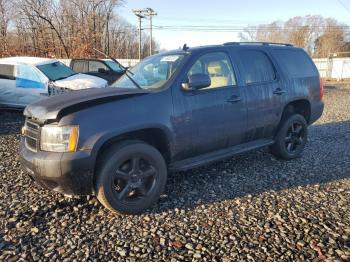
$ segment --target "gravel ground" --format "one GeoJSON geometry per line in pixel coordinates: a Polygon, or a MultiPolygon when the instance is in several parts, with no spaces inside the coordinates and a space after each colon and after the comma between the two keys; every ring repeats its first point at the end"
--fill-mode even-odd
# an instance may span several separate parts
{"type": "Polygon", "coordinates": [[[310,130],[309,142],[302,158],[288,162],[278,161],[264,150],[243,155],[192,171],[175,174],[169,178],[168,185],[157,206],[142,215],[136,216],[114,216],[101,206],[94,197],[68,198],[39,188],[28,179],[21,170],[18,160],[18,131],[23,122],[21,114],[0,110],[0,261],[35,260],[110,260],[147,261],[151,260],[256,261],[350,261],[350,86],[326,88],[325,96],[326,110],[323,116],[310,130]]]}

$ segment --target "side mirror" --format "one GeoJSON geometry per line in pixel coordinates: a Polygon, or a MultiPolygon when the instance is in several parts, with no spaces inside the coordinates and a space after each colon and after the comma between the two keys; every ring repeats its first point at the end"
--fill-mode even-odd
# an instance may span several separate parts
{"type": "Polygon", "coordinates": [[[205,74],[194,74],[188,77],[188,82],[182,84],[183,89],[188,90],[196,90],[205,88],[210,86],[211,84],[211,80],[209,75],[205,74]]]}

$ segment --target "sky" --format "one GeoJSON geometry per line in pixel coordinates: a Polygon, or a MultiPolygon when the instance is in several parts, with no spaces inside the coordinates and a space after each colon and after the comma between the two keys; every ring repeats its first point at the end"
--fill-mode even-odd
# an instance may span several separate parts
{"type": "MultiPolygon", "coordinates": [[[[212,44],[220,44],[226,42],[239,40],[236,32],[219,32],[213,29],[211,32],[179,31],[169,30],[169,27],[178,26],[236,26],[241,28],[250,25],[255,25],[263,23],[268,23],[279,20],[284,21],[296,16],[315,15],[321,15],[325,17],[331,17],[336,19],[340,22],[350,25],[350,0],[292,0],[288,1],[268,0],[213,0],[209,1],[179,0],[126,0],[124,5],[118,9],[118,13],[133,25],[138,26],[138,21],[132,10],[150,7],[158,14],[152,18],[154,27],[153,34],[154,39],[160,44],[161,49],[177,49],[185,43],[189,46],[194,46],[212,44]]],[[[143,20],[143,28],[149,28],[149,20],[143,20]]]]}

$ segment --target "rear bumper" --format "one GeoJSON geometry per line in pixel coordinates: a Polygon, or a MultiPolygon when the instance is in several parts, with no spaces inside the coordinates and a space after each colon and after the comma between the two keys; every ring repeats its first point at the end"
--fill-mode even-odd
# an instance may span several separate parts
{"type": "Polygon", "coordinates": [[[318,120],[322,115],[324,108],[324,103],[321,101],[320,101],[316,103],[312,103],[311,108],[311,112],[309,124],[310,125],[318,120]]]}
{"type": "Polygon", "coordinates": [[[20,160],[23,168],[26,173],[39,184],[43,187],[54,191],[69,195],[89,195],[93,193],[93,178],[94,162],[89,153],[83,152],[68,153],[38,152],[34,152],[26,148],[23,137],[20,143],[20,160]]]}

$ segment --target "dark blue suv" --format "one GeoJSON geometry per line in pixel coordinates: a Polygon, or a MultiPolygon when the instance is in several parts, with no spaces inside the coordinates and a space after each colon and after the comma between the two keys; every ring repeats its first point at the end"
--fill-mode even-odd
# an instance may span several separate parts
{"type": "Polygon", "coordinates": [[[323,87],[317,70],[311,59],[303,50],[287,44],[259,43],[227,43],[222,45],[187,48],[158,54],[145,59],[125,74],[111,88],[83,90],[46,99],[30,105],[25,110],[26,119],[20,149],[22,163],[29,176],[46,188],[66,194],[82,195],[95,194],[103,205],[112,211],[135,214],[141,212],[156,202],[165,186],[168,171],[186,170],[240,153],[267,146],[276,157],[289,160],[300,156],[307,140],[307,128],[321,116],[323,111],[323,87]]]}

